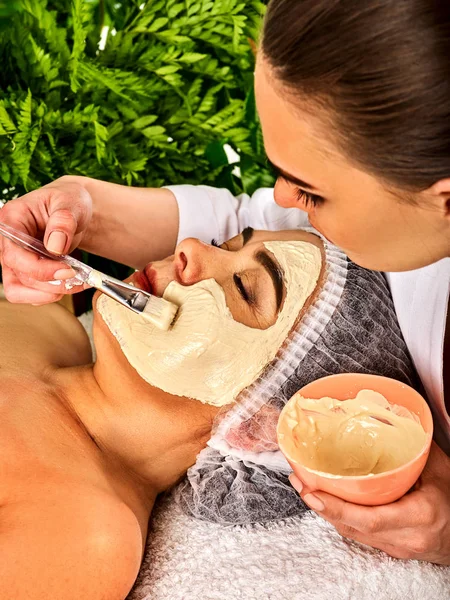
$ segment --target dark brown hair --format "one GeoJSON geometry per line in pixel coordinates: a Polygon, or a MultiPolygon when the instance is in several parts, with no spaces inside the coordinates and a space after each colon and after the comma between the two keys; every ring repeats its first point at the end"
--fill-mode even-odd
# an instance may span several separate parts
{"type": "Polygon", "coordinates": [[[274,71],[275,77],[300,100],[305,98],[328,108],[337,133],[336,139],[345,153],[368,171],[401,188],[413,191],[426,189],[440,179],[450,177],[450,0],[270,0],[265,19],[262,40],[262,52],[274,71]]]}

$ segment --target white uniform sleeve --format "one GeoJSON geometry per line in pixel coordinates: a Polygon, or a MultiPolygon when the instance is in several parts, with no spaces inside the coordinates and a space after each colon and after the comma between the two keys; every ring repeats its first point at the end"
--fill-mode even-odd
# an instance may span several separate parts
{"type": "Polygon", "coordinates": [[[250,226],[256,229],[272,230],[295,229],[309,225],[306,213],[297,209],[287,209],[279,207],[274,201],[273,194],[273,188],[262,188],[258,190],[251,196],[245,194],[235,197],[226,189],[222,189],[206,186],[179,185],[166,187],[175,195],[179,209],[179,229],[177,243],[188,237],[194,237],[208,243],[214,238],[219,244],[237,235],[245,228],[250,226]]]}

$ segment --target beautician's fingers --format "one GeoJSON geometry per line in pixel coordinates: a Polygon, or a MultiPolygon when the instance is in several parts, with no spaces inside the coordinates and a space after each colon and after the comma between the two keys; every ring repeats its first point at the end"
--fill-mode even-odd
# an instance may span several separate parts
{"type": "MultiPolygon", "coordinates": [[[[41,188],[9,202],[0,210],[0,222],[11,226],[24,233],[43,240],[48,250],[57,254],[70,252],[79,245],[87,230],[92,217],[92,198],[85,188],[79,183],[62,179],[41,188]]],[[[24,250],[0,236],[0,259],[3,268],[9,268],[17,273],[21,272],[38,281],[47,281],[55,278],[55,271],[67,269],[64,264],[45,259],[41,260],[34,254],[24,250]]],[[[9,291],[5,288],[14,303],[18,291],[17,286],[9,291]]],[[[67,273],[57,278],[66,278],[71,275],[67,273]]]]}
{"type": "Polygon", "coordinates": [[[432,508],[430,500],[424,502],[415,491],[393,503],[383,506],[367,507],[349,503],[323,492],[311,492],[305,488],[301,495],[304,502],[333,525],[342,536],[384,551],[396,558],[424,560],[449,565],[450,551],[448,537],[450,526],[448,507],[448,500],[444,495],[432,497],[437,506],[432,508]]]}
{"type": "MultiPolygon", "coordinates": [[[[301,495],[305,503],[333,525],[339,534],[346,538],[376,549],[382,550],[394,558],[403,559],[408,559],[414,556],[406,546],[401,544],[396,546],[391,543],[393,539],[397,539],[397,532],[390,530],[386,531],[384,536],[369,534],[363,532],[338,520],[334,521],[325,514],[320,504],[317,503],[318,493],[309,489],[292,473],[289,478],[292,485],[301,495]]],[[[336,497],[320,492],[321,497],[328,496],[331,500],[336,497]]],[[[359,505],[345,503],[353,507],[359,508],[359,505]]],[[[373,510],[373,507],[363,507],[369,510],[373,510]]]]}
{"type": "Polygon", "coordinates": [[[24,273],[31,279],[38,281],[48,281],[54,279],[67,279],[74,276],[74,271],[63,263],[49,259],[42,258],[30,251],[22,248],[8,240],[3,241],[2,262],[3,268],[8,267],[17,273],[24,273]]]}
{"type": "Polygon", "coordinates": [[[88,286],[75,277],[71,277],[67,279],[52,279],[45,282],[35,281],[26,274],[18,272],[14,272],[17,278],[23,286],[52,294],[55,293],[59,295],[72,294],[82,291],[90,286],[88,286]]]}
{"type": "Polygon", "coordinates": [[[44,239],[44,243],[49,251],[59,254],[64,254],[69,252],[73,244],[73,241],[76,235],[84,232],[88,222],[83,206],[77,203],[68,207],[64,200],[53,203],[53,211],[50,215],[45,231],[44,239]]]}
{"type": "MultiPolygon", "coordinates": [[[[410,554],[407,550],[399,548],[386,541],[374,540],[373,536],[367,535],[356,529],[339,523],[331,523],[342,537],[353,540],[357,542],[383,551],[393,557],[401,559],[406,559],[410,557],[410,554]]],[[[308,504],[307,499],[311,504],[311,509],[314,502],[311,496],[316,494],[306,486],[292,473],[289,477],[291,484],[302,497],[306,504],[308,504]]],[[[326,517],[319,512],[324,519],[326,517]]],[[[319,508],[321,506],[315,505],[319,508]]]]}
{"type": "Polygon", "coordinates": [[[333,525],[343,536],[386,551],[398,558],[425,560],[442,564],[450,564],[450,500],[447,493],[450,488],[450,460],[440,448],[433,442],[429,460],[414,490],[395,502],[386,505],[370,507],[353,504],[321,491],[312,491],[292,477],[294,486],[298,490],[302,488],[300,494],[305,503],[333,525]]]}
{"type": "Polygon", "coordinates": [[[45,304],[55,302],[60,300],[64,294],[56,293],[53,287],[51,292],[47,292],[24,286],[16,275],[11,269],[5,268],[2,272],[4,287],[5,298],[11,302],[23,304],[45,304]]]}
{"type": "Polygon", "coordinates": [[[339,523],[362,532],[370,533],[405,528],[416,524],[416,520],[412,523],[409,508],[413,505],[418,507],[417,511],[422,515],[430,513],[433,507],[428,505],[430,492],[434,494],[440,481],[443,493],[446,488],[450,478],[450,458],[433,442],[431,448],[429,458],[420,478],[414,487],[414,491],[391,503],[373,507],[350,503],[322,491],[312,491],[292,473],[289,477],[290,481],[307,505],[333,523],[339,523]],[[421,503],[420,509],[417,502],[421,503]]]}
{"type": "Polygon", "coordinates": [[[92,199],[88,191],[80,183],[68,182],[54,182],[42,188],[48,192],[47,204],[48,208],[48,220],[45,228],[44,243],[51,252],[63,254],[73,250],[80,242],[90,223],[92,216],[92,199]]]}
{"type": "Polygon", "coordinates": [[[304,488],[304,485],[297,476],[293,473],[292,472],[289,476],[289,480],[291,484],[300,495],[304,488]]]}
{"type": "MultiPolygon", "coordinates": [[[[405,495],[397,501],[387,504],[373,507],[359,505],[347,502],[327,493],[320,491],[310,493],[304,488],[301,495],[305,502],[330,522],[355,529],[363,533],[382,536],[385,532],[398,531],[398,535],[409,534],[408,529],[429,529],[438,519],[436,512],[437,507],[445,504],[444,500],[450,487],[450,459],[433,441],[430,453],[429,459],[422,474],[413,491],[405,495]]],[[[443,513],[450,512],[449,500],[447,500],[446,510],[442,509],[443,513]]]]}
{"type": "Polygon", "coordinates": [[[338,533],[344,537],[383,551],[395,558],[407,560],[423,560],[448,565],[450,558],[448,544],[445,537],[442,533],[443,529],[436,537],[434,534],[423,529],[418,526],[399,529],[387,530],[384,535],[368,534],[363,533],[355,529],[345,525],[333,524],[338,533]]]}
{"type": "Polygon", "coordinates": [[[80,183],[61,179],[7,203],[0,211],[0,221],[34,237],[43,238],[44,243],[49,251],[60,254],[68,252],[78,245],[88,227],[92,217],[92,199],[89,193],[80,183]]]}
{"type": "Polygon", "coordinates": [[[330,494],[320,491],[312,491],[303,485],[301,496],[304,502],[312,509],[332,524],[345,537],[355,539],[355,531],[373,542],[376,538],[379,543],[389,543],[392,539],[392,531],[404,528],[410,529],[411,524],[409,515],[405,519],[403,506],[406,496],[397,501],[389,504],[378,506],[365,506],[348,502],[330,494]]]}
{"type": "Polygon", "coordinates": [[[369,536],[367,536],[356,530],[351,532],[345,531],[340,531],[337,527],[336,529],[341,536],[347,539],[352,540],[369,547],[383,551],[393,558],[402,559],[406,560],[407,559],[413,558],[411,552],[407,550],[394,545],[391,543],[378,541],[369,536]]]}
{"type": "Polygon", "coordinates": [[[321,491],[310,492],[308,489],[304,488],[301,495],[305,503],[331,523],[343,529],[348,528],[349,534],[352,530],[356,530],[366,534],[378,534],[383,531],[392,528],[386,524],[391,524],[392,519],[398,516],[396,503],[376,507],[359,505],[351,503],[321,491]]]}

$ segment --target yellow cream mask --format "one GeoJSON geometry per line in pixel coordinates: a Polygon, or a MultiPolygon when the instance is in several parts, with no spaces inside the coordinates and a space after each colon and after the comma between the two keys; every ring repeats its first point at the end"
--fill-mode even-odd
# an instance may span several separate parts
{"type": "Polygon", "coordinates": [[[282,308],[275,323],[265,330],[251,328],[234,320],[226,304],[224,291],[213,278],[186,287],[171,281],[162,296],[180,307],[176,321],[170,331],[160,331],[143,317],[130,311],[106,296],[100,296],[97,303],[98,310],[109,328],[118,341],[126,358],[144,380],[168,393],[192,398],[218,407],[233,402],[239,393],[256,379],[275,356],[291,330],[304,304],[315,288],[320,274],[322,261],[320,248],[307,242],[294,241],[288,242],[264,242],[265,248],[274,255],[284,274],[285,296],[282,308]]]}

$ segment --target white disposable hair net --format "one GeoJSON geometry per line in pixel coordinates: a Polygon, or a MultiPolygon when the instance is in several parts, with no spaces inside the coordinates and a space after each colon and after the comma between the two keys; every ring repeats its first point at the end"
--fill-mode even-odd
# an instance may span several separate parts
{"type": "Polygon", "coordinates": [[[261,522],[297,515],[307,510],[296,491],[289,485],[288,476],[291,470],[286,460],[278,448],[276,437],[276,424],[282,408],[292,395],[307,383],[327,375],[345,372],[371,373],[392,377],[414,386],[417,380],[396,319],[394,308],[385,279],[382,274],[366,270],[354,264],[336,247],[324,240],[326,262],[324,279],[320,291],[301,320],[290,334],[274,359],[256,381],[240,393],[235,403],[218,415],[208,447],[199,454],[195,465],[190,468],[185,479],[175,490],[175,498],[188,513],[199,518],[225,524],[237,524],[261,522]]]}

